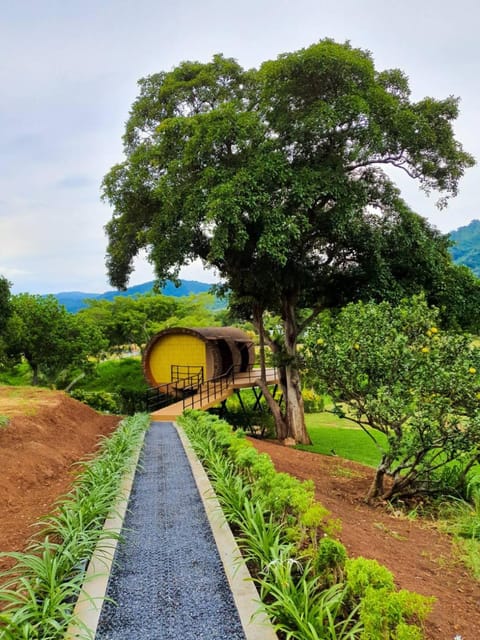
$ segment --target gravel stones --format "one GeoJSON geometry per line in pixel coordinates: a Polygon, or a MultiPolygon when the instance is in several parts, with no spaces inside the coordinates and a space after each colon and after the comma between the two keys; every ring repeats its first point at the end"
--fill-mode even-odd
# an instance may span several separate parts
{"type": "Polygon", "coordinates": [[[212,534],[185,452],[175,429],[171,423],[155,422],[147,433],[141,459],[135,477],[127,513],[122,530],[124,542],[117,547],[113,569],[108,583],[107,598],[112,599],[104,602],[95,640],[245,640],[244,633],[212,534]]]}

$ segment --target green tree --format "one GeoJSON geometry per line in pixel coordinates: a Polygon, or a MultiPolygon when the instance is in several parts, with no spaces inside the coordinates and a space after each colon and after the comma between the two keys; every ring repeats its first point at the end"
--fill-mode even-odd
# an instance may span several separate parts
{"type": "Polygon", "coordinates": [[[215,267],[238,305],[248,310],[259,330],[261,347],[265,338],[276,352],[285,402],[281,411],[260,381],[275,416],[278,437],[292,436],[297,442],[309,442],[304,420],[297,348],[299,336],[322,308],[373,295],[382,296],[394,282],[397,293],[427,286],[446,252],[444,239],[408,209],[384,167],[393,167],[410,175],[426,191],[437,190],[444,198],[456,194],[459,180],[473,160],[454,138],[452,123],[458,115],[457,98],[411,100],[407,78],[400,70],[376,71],[370,53],[328,40],[266,62],[257,70],[244,71],[236,62],[217,54],[210,63],[184,62],[170,72],[159,73],[140,80],[140,93],[131,110],[124,138],[126,160],[112,168],[103,181],[104,196],[115,210],[107,226],[108,239],[107,264],[112,285],[124,288],[133,268],[133,258],[145,248],[161,282],[177,275],[181,266],[196,257],[215,267]],[[263,315],[266,310],[281,317],[281,335],[274,339],[263,331],[263,315]]]}
{"type": "Polygon", "coordinates": [[[41,376],[48,382],[54,382],[59,373],[73,366],[85,367],[88,363],[87,359],[89,355],[96,355],[107,346],[99,330],[92,325],[82,322],[79,317],[69,314],[63,306],[59,304],[54,296],[42,296],[23,293],[12,297],[12,315],[8,321],[5,338],[7,355],[14,360],[24,357],[32,371],[32,384],[39,384],[41,376]]]}
{"type": "Polygon", "coordinates": [[[10,289],[10,284],[8,280],[4,277],[0,275],[0,336],[5,328],[9,317],[11,314],[10,289]]]}
{"type": "Polygon", "coordinates": [[[467,266],[452,264],[442,271],[441,276],[435,283],[428,297],[429,303],[439,308],[442,325],[446,328],[467,331],[473,334],[480,334],[480,317],[479,313],[480,303],[480,280],[467,266]]]}
{"type": "Polygon", "coordinates": [[[368,497],[388,499],[420,493],[437,493],[445,488],[446,469],[454,462],[456,471],[447,482],[451,491],[463,483],[468,470],[480,460],[480,352],[465,335],[447,333],[439,329],[439,313],[428,307],[423,298],[418,297],[395,306],[385,302],[348,304],[334,319],[326,317],[310,328],[304,344],[304,355],[311,381],[316,381],[318,388],[331,394],[336,403],[336,412],[362,427],[377,444],[382,455],[368,497]],[[387,444],[384,448],[375,437],[375,430],[387,435],[387,444]]]}
{"type": "Polygon", "coordinates": [[[137,345],[141,350],[149,338],[148,326],[148,317],[142,305],[133,297],[116,296],[112,301],[100,299],[88,301],[89,306],[79,311],[78,316],[85,322],[93,324],[99,328],[107,340],[110,351],[122,351],[132,344],[137,345]]]}
{"type": "Polygon", "coordinates": [[[205,293],[178,298],[154,294],[148,294],[136,297],[117,296],[112,300],[97,299],[89,300],[87,307],[79,311],[78,316],[85,322],[95,325],[103,334],[108,341],[109,347],[112,351],[124,350],[127,345],[136,344],[142,353],[146,344],[154,334],[165,328],[175,326],[211,326],[218,323],[215,317],[214,305],[215,301],[213,296],[205,293]]]}

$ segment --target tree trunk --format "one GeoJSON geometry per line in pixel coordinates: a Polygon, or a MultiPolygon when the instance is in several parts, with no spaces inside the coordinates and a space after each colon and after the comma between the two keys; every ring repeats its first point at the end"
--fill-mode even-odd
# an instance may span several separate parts
{"type": "Polygon", "coordinates": [[[293,438],[297,444],[312,444],[306,429],[304,413],[304,407],[301,389],[301,382],[298,368],[297,347],[298,329],[295,314],[295,306],[293,301],[285,300],[283,307],[283,315],[285,350],[286,361],[285,368],[285,378],[282,384],[285,398],[286,408],[285,418],[287,425],[287,433],[288,437],[293,438]]]}
{"type": "Polygon", "coordinates": [[[378,497],[383,496],[384,492],[384,485],[385,469],[383,463],[377,468],[375,476],[365,498],[365,502],[369,503],[373,500],[378,497]]]}
{"type": "Polygon", "coordinates": [[[254,324],[256,325],[259,335],[260,357],[260,367],[261,375],[260,379],[256,381],[262,391],[271,412],[274,418],[275,423],[276,437],[280,440],[287,438],[287,426],[278,404],[273,397],[268,387],[266,377],[265,354],[265,333],[263,319],[263,309],[254,308],[254,324]]]}
{"type": "Polygon", "coordinates": [[[294,439],[296,443],[303,444],[312,444],[311,440],[306,429],[303,398],[301,391],[301,382],[297,366],[287,365],[286,370],[286,387],[285,391],[286,401],[286,414],[287,432],[288,436],[294,439]]]}
{"type": "Polygon", "coordinates": [[[272,396],[266,382],[264,352],[265,333],[263,323],[263,310],[254,308],[254,323],[259,333],[261,377],[257,382],[263,393],[274,418],[276,426],[276,434],[278,439],[292,438],[298,444],[312,444],[307,432],[305,422],[303,400],[301,392],[301,383],[297,360],[297,346],[298,328],[295,315],[295,304],[293,300],[285,300],[283,304],[284,344],[283,349],[276,343],[271,344],[272,349],[279,357],[279,362],[277,366],[279,379],[285,401],[285,411],[283,415],[278,404],[272,396]]]}
{"type": "Polygon", "coordinates": [[[38,386],[39,382],[39,368],[37,364],[34,364],[30,363],[30,364],[32,371],[32,386],[38,386]]]}
{"type": "Polygon", "coordinates": [[[263,318],[263,310],[259,309],[255,309],[254,313],[256,318],[256,323],[258,328],[259,334],[259,340],[260,362],[261,379],[266,385],[266,377],[265,354],[265,334],[263,318]]]}
{"type": "Polygon", "coordinates": [[[271,412],[275,420],[276,436],[278,440],[284,440],[288,435],[287,423],[282,414],[279,406],[273,397],[264,380],[259,379],[255,381],[262,391],[271,412]]]}

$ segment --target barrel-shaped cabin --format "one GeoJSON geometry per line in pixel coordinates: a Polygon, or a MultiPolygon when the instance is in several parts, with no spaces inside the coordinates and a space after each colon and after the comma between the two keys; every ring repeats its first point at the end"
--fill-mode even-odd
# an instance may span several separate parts
{"type": "Polygon", "coordinates": [[[144,353],[143,366],[145,376],[151,387],[157,387],[194,376],[201,382],[224,375],[233,370],[237,373],[251,371],[255,358],[254,345],[250,337],[243,331],[234,327],[180,328],[176,327],[163,330],[154,336],[149,342],[144,353]]]}

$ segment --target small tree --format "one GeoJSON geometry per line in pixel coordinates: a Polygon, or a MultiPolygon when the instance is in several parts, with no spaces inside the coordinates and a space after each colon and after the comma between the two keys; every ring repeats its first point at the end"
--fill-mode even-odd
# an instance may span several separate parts
{"type": "Polygon", "coordinates": [[[87,301],[88,306],[78,312],[78,316],[83,322],[95,325],[102,333],[108,342],[111,351],[123,351],[126,345],[136,344],[142,353],[146,344],[153,335],[164,328],[172,326],[209,326],[218,323],[212,308],[214,304],[214,297],[206,293],[201,294],[178,297],[150,294],[142,295],[137,297],[123,296],[116,296],[113,300],[95,299],[87,301]]]}
{"type": "Polygon", "coordinates": [[[363,428],[376,443],[382,454],[368,497],[388,499],[420,493],[437,493],[448,483],[452,490],[463,482],[468,471],[480,459],[480,353],[467,336],[445,333],[438,328],[438,312],[428,308],[423,298],[404,301],[396,307],[388,303],[351,304],[344,308],[335,319],[325,320],[311,329],[305,342],[304,352],[310,378],[334,397],[338,414],[363,428]],[[387,435],[387,444],[384,448],[375,437],[375,430],[387,435]],[[456,471],[448,476],[452,463],[456,471]]]}
{"type": "Polygon", "coordinates": [[[10,289],[10,284],[8,280],[2,276],[0,276],[0,336],[5,329],[9,316],[10,318],[11,312],[10,289]]]}
{"type": "Polygon", "coordinates": [[[7,326],[5,338],[7,355],[12,359],[25,358],[32,370],[32,385],[39,385],[41,374],[47,382],[53,382],[60,372],[72,366],[87,366],[87,357],[98,353],[107,346],[99,330],[92,325],[81,321],[80,317],[69,314],[63,306],[59,304],[54,296],[42,296],[23,293],[12,297],[12,314],[7,326]]]}
{"type": "Polygon", "coordinates": [[[0,276],[0,365],[5,358],[5,348],[3,336],[10,316],[12,312],[11,303],[10,284],[8,280],[2,276],[0,276]]]}

